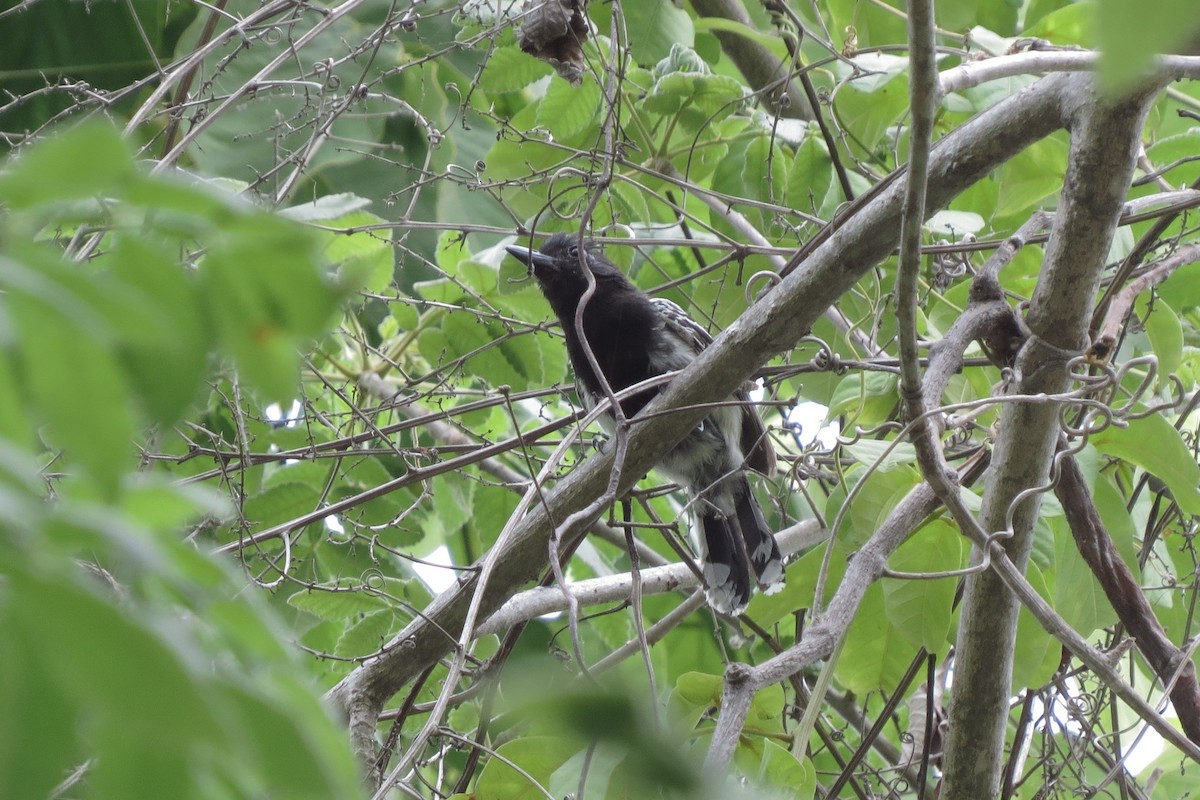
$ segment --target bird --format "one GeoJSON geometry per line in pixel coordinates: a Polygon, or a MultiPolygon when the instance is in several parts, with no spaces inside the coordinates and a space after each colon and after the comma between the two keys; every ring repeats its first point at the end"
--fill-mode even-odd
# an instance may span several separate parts
{"type": "MultiPolygon", "coordinates": [[[[687,366],[713,341],[709,332],[672,301],[644,294],[601,250],[597,243],[569,232],[550,236],[538,250],[516,245],[505,246],[508,253],[529,269],[561,325],[580,400],[593,409],[609,395],[587,356],[589,348],[601,375],[613,393],[687,366]],[[596,287],[583,309],[582,326],[586,346],[576,330],[576,313],[588,285],[589,271],[596,287]]],[[[753,408],[745,386],[733,394],[734,403],[719,405],[658,462],[655,469],[693,495],[694,538],[698,546],[708,604],[717,612],[736,616],[745,610],[755,583],[768,592],[778,587],[783,577],[783,559],[746,476],[747,467],[770,477],[775,471],[776,457],[764,425],[753,408]]],[[[662,389],[660,384],[619,401],[624,417],[633,417],[662,389]]],[[[610,432],[614,429],[611,410],[599,420],[610,432]]]]}

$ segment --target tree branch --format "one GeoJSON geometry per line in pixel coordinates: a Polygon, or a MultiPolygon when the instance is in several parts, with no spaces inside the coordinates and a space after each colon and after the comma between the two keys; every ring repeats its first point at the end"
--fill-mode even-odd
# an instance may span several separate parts
{"type": "MultiPolygon", "coordinates": [[[[1099,582],[1122,623],[1133,638],[1169,695],[1185,732],[1192,741],[1200,745],[1200,689],[1189,653],[1175,646],[1161,626],[1137,579],[1118,553],[1100,517],[1075,458],[1064,453],[1059,459],[1059,475],[1055,490],[1080,553],[1099,582]]],[[[1060,451],[1065,449],[1066,441],[1059,442],[1060,451]]]]}
{"type": "MultiPolygon", "coordinates": [[[[967,578],[958,632],[943,799],[970,800],[998,795],[1002,773],[1002,757],[1011,688],[1011,659],[994,657],[1014,649],[1019,601],[1011,590],[1013,580],[1022,582],[1042,495],[1027,495],[1027,489],[1046,484],[1058,428],[1058,404],[1017,404],[1004,407],[993,455],[994,472],[987,485],[978,522],[986,539],[1001,531],[1005,544],[973,552],[974,564],[989,556],[996,568],[967,578]],[[1004,550],[1007,564],[997,565],[994,551],[1004,550]]],[[[1133,172],[1144,115],[1157,87],[1145,86],[1134,96],[1114,102],[1104,97],[1089,75],[1074,76],[1074,90],[1062,96],[1072,141],[1062,199],[1046,249],[1045,266],[1033,295],[1027,320],[1028,339],[1017,359],[1014,391],[1024,394],[1057,394],[1067,388],[1066,362],[1086,347],[1088,316],[1098,290],[1100,276],[1133,172]]],[[[954,515],[965,533],[975,529],[976,522],[966,511],[954,515]]]]}
{"type": "MultiPolygon", "coordinates": [[[[475,637],[501,633],[516,624],[529,621],[543,615],[566,610],[567,604],[561,588],[556,587],[539,587],[516,594],[493,614],[476,627],[475,637]]],[[[628,572],[569,583],[571,591],[581,606],[603,604],[630,600],[634,575],[628,572]]],[[[676,563],[640,570],[642,593],[646,595],[693,589],[699,586],[699,578],[686,563],[676,563]]],[[[785,557],[819,544],[828,538],[828,532],[820,529],[816,522],[811,520],[799,523],[775,534],[781,553],[785,557]]]]}

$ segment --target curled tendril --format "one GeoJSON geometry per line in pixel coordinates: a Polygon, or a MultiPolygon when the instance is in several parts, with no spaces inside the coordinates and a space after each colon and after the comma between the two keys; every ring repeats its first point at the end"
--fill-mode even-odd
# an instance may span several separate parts
{"type": "MultiPolygon", "coordinates": [[[[1086,435],[1072,442],[1070,446],[1056,451],[1052,459],[1049,478],[1046,483],[1023,490],[1016,495],[1006,511],[1005,520],[1005,529],[999,533],[1004,534],[1004,538],[1011,538],[1015,533],[1015,517],[1018,509],[1025,500],[1035,496],[1052,490],[1057,484],[1061,474],[1061,463],[1063,459],[1077,454],[1083,449],[1087,442],[1086,435]]],[[[1105,406],[1097,404],[1098,408],[1108,410],[1105,406]]]]}
{"type": "Polygon", "coordinates": [[[279,43],[283,38],[283,33],[279,26],[270,26],[258,34],[257,38],[263,43],[269,45],[274,45],[279,43]]]}
{"type": "Polygon", "coordinates": [[[264,589],[273,589],[279,586],[286,580],[291,568],[292,560],[292,540],[290,535],[285,535],[281,537],[284,550],[284,562],[282,568],[275,566],[275,561],[269,562],[269,566],[278,570],[279,576],[275,580],[269,581],[263,580],[255,576],[251,576],[255,584],[264,589]]]}
{"type": "Polygon", "coordinates": [[[1076,403],[1064,404],[1059,411],[1059,424],[1064,433],[1073,439],[1078,437],[1085,439],[1092,434],[1100,432],[1112,426],[1124,427],[1125,423],[1116,417],[1111,407],[1098,401],[1081,401],[1076,403]],[[1068,417],[1084,409],[1084,416],[1078,425],[1074,425],[1068,421],[1068,417]]]}
{"type": "Polygon", "coordinates": [[[617,233],[621,238],[638,239],[637,233],[633,228],[628,225],[619,222],[615,222],[597,231],[600,235],[606,235],[611,231],[617,233]]]}
{"type": "Polygon", "coordinates": [[[472,183],[478,186],[483,183],[479,173],[472,168],[455,163],[447,164],[446,171],[447,176],[456,179],[464,183],[472,183]]]}
{"type": "Polygon", "coordinates": [[[1083,717],[1091,717],[1106,704],[1094,694],[1080,689],[1077,693],[1073,692],[1065,698],[1068,705],[1078,714],[1083,717]]]}
{"type": "MultiPolygon", "coordinates": [[[[944,291],[956,281],[965,275],[970,265],[970,257],[969,252],[955,251],[948,251],[935,254],[931,262],[933,283],[934,288],[938,291],[944,291]]],[[[977,239],[974,235],[968,233],[961,239],[962,243],[972,243],[977,239]]],[[[953,242],[943,239],[937,242],[937,246],[951,246],[953,242]]]]}
{"type": "Polygon", "coordinates": [[[387,594],[386,589],[386,578],[381,571],[375,568],[371,568],[363,572],[359,581],[361,591],[366,594],[373,596],[384,596],[387,594]]]}
{"type": "Polygon", "coordinates": [[[1114,413],[1120,416],[1129,417],[1135,405],[1139,404],[1146,395],[1151,392],[1158,376],[1158,362],[1155,356],[1143,356],[1126,361],[1116,371],[1114,388],[1120,387],[1127,376],[1137,368],[1144,366],[1146,371],[1141,381],[1137,387],[1129,396],[1124,405],[1116,409],[1114,413]]]}
{"type": "Polygon", "coordinates": [[[945,442],[947,449],[953,449],[963,447],[970,443],[977,428],[974,424],[964,421],[963,424],[956,427],[949,428],[950,432],[945,442]]]}
{"type": "Polygon", "coordinates": [[[766,294],[769,290],[779,283],[782,279],[776,272],[769,270],[762,270],[751,275],[745,282],[744,288],[745,296],[748,305],[751,305],[766,294]],[[761,281],[764,285],[761,290],[754,291],[755,284],[761,281]]]}
{"type": "Polygon", "coordinates": [[[863,438],[875,439],[885,434],[902,432],[906,427],[897,421],[888,421],[870,428],[863,428],[856,425],[850,433],[842,432],[838,434],[838,444],[842,446],[857,444],[863,438]]]}
{"type": "Polygon", "coordinates": [[[586,199],[585,187],[589,176],[583,171],[569,167],[563,167],[550,176],[548,182],[548,210],[559,219],[566,221],[575,220],[582,214],[586,199]],[[583,179],[581,184],[570,185],[565,188],[558,188],[558,182],[578,178],[583,179]],[[579,196],[573,201],[563,201],[563,197],[569,196],[573,192],[579,196]]]}
{"type": "Polygon", "coordinates": [[[815,370],[832,372],[839,375],[847,373],[847,367],[843,365],[839,356],[825,343],[821,341],[821,348],[813,357],[810,362],[815,370]]]}

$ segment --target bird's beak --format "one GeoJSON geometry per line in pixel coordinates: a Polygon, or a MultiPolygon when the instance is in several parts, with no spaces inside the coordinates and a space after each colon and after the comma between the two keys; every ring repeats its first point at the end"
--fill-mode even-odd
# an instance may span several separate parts
{"type": "Polygon", "coordinates": [[[535,270],[551,268],[554,266],[554,259],[539,252],[523,246],[510,245],[505,247],[508,253],[518,260],[535,270]]]}

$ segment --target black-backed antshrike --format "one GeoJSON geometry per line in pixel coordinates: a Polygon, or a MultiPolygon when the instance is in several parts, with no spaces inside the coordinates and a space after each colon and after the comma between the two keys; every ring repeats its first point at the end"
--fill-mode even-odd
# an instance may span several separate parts
{"type": "MultiPolygon", "coordinates": [[[[597,285],[583,312],[583,335],[610,389],[615,393],[646,380],[688,366],[713,338],[677,305],[665,299],[648,297],[590,242],[580,251],[577,235],[557,233],[536,251],[515,245],[506,250],[530,268],[562,326],[580,397],[591,408],[607,396],[590,362],[575,327],[576,312],[588,284],[586,268],[597,285]]],[[[740,404],[717,407],[657,464],[657,470],[691,492],[700,534],[698,538],[709,604],[720,613],[739,614],[750,600],[753,579],[766,588],[782,579],[782,561],[776,542],[752,493],[745,471],[746,466],[769,476],[775,471],[775,455],[768,436],[743,389],[732,396],[740,404]]],[[[620,401],[625,417],[635,416],[660,390],[657,386],[620,401]]]]}

